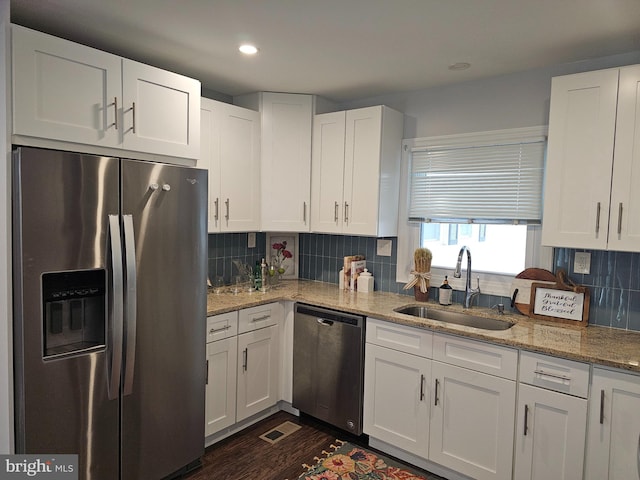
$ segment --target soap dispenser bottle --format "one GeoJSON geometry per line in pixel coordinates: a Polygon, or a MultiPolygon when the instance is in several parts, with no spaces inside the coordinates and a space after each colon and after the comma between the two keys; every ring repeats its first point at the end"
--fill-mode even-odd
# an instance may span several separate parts
{"type": "Polygon", "coordinates": [[[442,305],[451,305],[452,301],[452,288],[449,284],[447,275],[439,289],[439,303],[442,305]]]}

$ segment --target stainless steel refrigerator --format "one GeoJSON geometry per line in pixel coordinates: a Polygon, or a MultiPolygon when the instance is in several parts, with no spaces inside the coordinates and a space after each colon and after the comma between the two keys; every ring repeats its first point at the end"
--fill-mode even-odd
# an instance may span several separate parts
{"type": "Polygon", "coordinates": [[[14,150],[13,169],[15,417],[17,453],[70,453],[79,455],[79,479],[98,480],[161,479],[196,463],[204,451],[204,413],[207,238],[206,221],[207,175],[205,170],[147,162],[22,147],[14,150]]]}

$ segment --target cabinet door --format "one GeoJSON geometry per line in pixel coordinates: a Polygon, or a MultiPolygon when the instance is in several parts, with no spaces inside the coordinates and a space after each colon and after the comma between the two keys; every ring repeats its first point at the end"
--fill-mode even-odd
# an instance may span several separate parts
{"type": "Polygon", "coordinates": [[[220,215],[221,230],[229,232],[255,231],[260,228],[260,116],[257,112],[217,101],[214,117],[214,165],[218,163],[220,167],[219,174],[211,180],[220,182],[220,215]],[[219,133],[215,132],[218,127],[219,133]]]}
{"type": "Polygon", "coordinates": [[[587,400],[539,388],[521,384],[519,390],[515,461],[515,477],[519,480],[581,480],[583,475],[586,426],[587,400]]]}
{"type": "Polygon", "coordinates": [[[640,65],[620,68],[614,163],[611,197],[611,209],[608,245],[609,249],[621,251],[640,251],[640,194],[637,188],[640,183],[640,65]]]}
{"type": "Polygon", "coordinates": [[[379,197],[380,169],[382,118],[382,107],[378,106],[346,111],[345,155],[344,172],[344,221],[343,232],[348,234],[377,236],[379,197]]]}
{"type": "Polygon", "coordinates": [[[236,393],[237,359],[237,337],[232,337],[207,344],[207,372],[205,418],[205,436],[208,436],[234,424],[236,420],[236,393]]]}
{"type": "Polygon", "coordinates": [[[126,149],[154,154],[188,158],[198,160],[200,153],[200,82],[180,75],[126,59],[122,59],[122,90],[123,94],[122,115],[122,147],[126,149]]]}
{"type": "Polygon", "coordinates": [[[314,117],[313,136],[312,186],[311,231],[330,233],[338,233],[342,232],[345,207],[343,203],[343,184],[345,140],[345,111],[317,115],[314,117]]]}
{"type": "Polygon", "coordinates": [[[262,201],[261,224],[263,230],[275,232],[308,232],[310,227],[310,195],[312,114],[312,95],[272,93],[263,93],[261,109],[262,117],[262,156],[261,160],[262,176],[262,201]]]}
{"type": "Polygon", "coordinates": [[[202,99],[201,104],[201,115],[200,119],[201,133],[201,140],[200,157],[197,162],[197,167],[207,169],[209,173],[208,182],[208,233],[215,233],[220,232],[221,228],[220,213],[220,174],[219,157],[214,158],[214,149],[219,150],[219,139],[213,139],[214,120],[213,103],[208,103],[208,99],[202,99]]]}
{"type": "Polygon", "coordinates": [[[514,432],[515,396],[515,382],[462,368],[432,361],[432,388],[434,388],[430,430],[429,459],[478,480],[499,479],[511,479],[514,432]]]}
{"type": "Polygon", "coordinates": [[[431,374],[431,360],[371,344],[367,344],[365,361],[364,404],[364,432],[373,437],[426,459],[428,454],[429,428],[429,403],[431,396],[429,388],[431,374]]]}
{"type": "Polygon", "coordinates": [[[278,400],[279,373],[278,325],[246,333],[238,336],[238,369],[237,392],[237,422],[244,419],[276,404],[278,400]]]}
{"type": "Polygon", "coordinates": [[[640,478],[640,376],[594,368],[590,398],[585,476],[586,480],[631,480],[640,478]]]}
{"type": "Polygon", "coordinates": [[[12,24],[13,62],[13,134],[78,143],[115,147],[119,144],[118,130],[122,129],[121,124],[116,124],[121,100],[121,62],[120,57],[12,24]]]}
{"type": "Polygon", "coordinates": [[[541,241],[544,245],[568,247],[605,249],[607,245],[607,234],[616,113],[616,105],[618,86],[618,69],[611,69],[553,78],[552,83],[549,123],[549,134],[545,181],[544,215],[541,241]]]}
{"type": "Polygon", "coordinates": [[[201,143],[199,167],[209,169],[209,198],[208,229],[209,233],[236,231],[257,231],[260,226],[260,168],[259,157],[260,121],[258,112],[228,104],[203,98],[201,102],[201,143]]]}

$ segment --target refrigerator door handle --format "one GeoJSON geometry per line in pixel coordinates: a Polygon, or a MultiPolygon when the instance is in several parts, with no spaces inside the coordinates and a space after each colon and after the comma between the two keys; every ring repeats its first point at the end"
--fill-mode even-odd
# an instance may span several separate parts
{"type": "Polygon", "coordinates": [[[111,337],[111,353],[108,392],[108,398],[111,400],[117,399],[119,395],[121,369],[123,336],[123,286],[122,255],[120,229],[119,215],[109,215],[109,236],[111,247],[111,257],[112,283],[111,287],[112,291],[110,303],[110,319],[112,336],[111,337]]]}
{"type": "Polygon", "coordinates": [[[126,283],[125,306],[126,332],[126,347],[124,371],[124,378],[123,395],[130,395],[133,390],[133,384],[135,363],[136,343],[136,318],[137,308],[136,299],[137,297],[135,239],[132,214],[123,215],[124,239],[125,249],[126,283]]]}

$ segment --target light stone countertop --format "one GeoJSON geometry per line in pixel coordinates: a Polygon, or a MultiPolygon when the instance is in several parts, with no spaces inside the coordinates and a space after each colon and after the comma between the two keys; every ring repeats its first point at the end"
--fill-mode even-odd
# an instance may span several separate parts
{"type": "MultiPolygon", "coordinates": [[[[597,326],[577,327],[531,319],[518,313],[498,316],[496,312],[487,308],[473,307],[466,312],[478,316],[495,317],[515,323],[514,327],[501,331],[482,330],[398,313],[393,309],[410,304],[419,304],[410,296],[381,292],[366,294],[341,290],[334,284],[305,280],[284,280],[275,288],[265,293],[257,292],[236,294],[228,293],[215,294],[210,292],[207,297],[207,311],[209,316],[282,300],[299,302],[377,318],[400,324],[489,341],[495,343],[580,361],[618,368],[640,373],[640,333],[597,326]]],[[[442,306],[432,301],[425,305],[434,309],[464,311],[461,305],[442,306]]]]}

